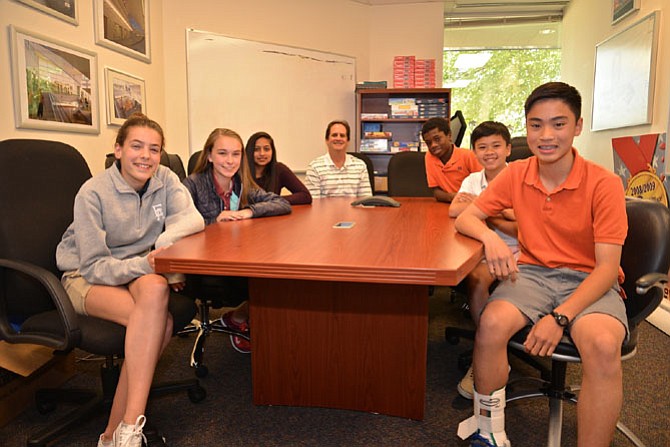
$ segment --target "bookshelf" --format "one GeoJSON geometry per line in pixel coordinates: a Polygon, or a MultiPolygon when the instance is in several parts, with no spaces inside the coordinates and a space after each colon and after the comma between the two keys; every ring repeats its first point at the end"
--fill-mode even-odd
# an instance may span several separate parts
{"type": "Polygon", "coordinates": [[[400,150],[423,150],[420,132],[423,125],[431,116],[442,116],[448,119],[451,115],[451,96],[449,88],[426,88],[418,89],[404,88],[402,89],[358,89],[356,93],[356,150],[367,155],[373,162],[375,174],[376,191],[385,191],[387,166],[391,156],[400,150]]]}

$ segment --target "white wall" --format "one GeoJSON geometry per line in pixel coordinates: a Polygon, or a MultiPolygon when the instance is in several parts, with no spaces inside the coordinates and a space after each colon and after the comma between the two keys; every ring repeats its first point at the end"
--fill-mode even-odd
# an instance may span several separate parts
{"type": "Polygon", "coordinates": [[[668,115],[670,107],[670,3],[666,0],[642,0],[640,11],[611,26],[611,0],[572,0],[567,9],[563,22],[562,45],[562,80],[575,86],[582,93],[583,105],[584,130],[581,136],[576,139],[575,145],[583,156],[613,170],[613,159],[611,141],[614,137],[652,133],[662,133],[667,131],[668,115]],[[661,10],[653,115],[652,124],[594,132],[590,132],[595,62],[595,48],[597,44],[619,32],[655,10],[661,10]]]}
{"type": "Polygon", "coordinates": [[[386,80],[390,89],[393,85],[393,56],[415,56],[422,59],[436,59],[436,86],[441,88],[441,77],[443,61],[443,21],[444,7],[442,3],[436,2],[414,3],[399,5],[387,5],[371,7],[370,16],[370,44],[369,50],[370,65],[369,80],[386,80]]]}

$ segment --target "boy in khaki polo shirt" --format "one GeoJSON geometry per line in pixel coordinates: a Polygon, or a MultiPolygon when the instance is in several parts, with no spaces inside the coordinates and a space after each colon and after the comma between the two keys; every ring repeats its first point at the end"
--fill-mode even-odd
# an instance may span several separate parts
{"type": "Polygon", "coordinates": [[[581,353],[583,377],[578,407],[578,446],[607,446],[611,443],[622,404],[622,373],[620,348],[628,332],[625,308],[618,289],[624,277],[619,266],[622,247],[627,231],[623,185],[615,174],[581,157],[571,143],[582,131],[581,97],[575,88],[559,81],[536,87],[525,103],[528,145],[535,156],[509,165],[456,220],[456,229],[483,242],[490,272],[502,282],[492,294],[481,316],[476,338],[473,362],[475,382],[474,416],[459,426],[459,436],[466,437],[472,433],[471,446],[510,446],[504,426],[505,387],[508,377],[507,343],[514,333],[527,325],[533,325],[524,346],[531,355],[550,356],[566,330],[581,353]],[[517,218],[520,253],[518,263],[509,247],[483,222],[486,218],[512,207],[517,218]]]}

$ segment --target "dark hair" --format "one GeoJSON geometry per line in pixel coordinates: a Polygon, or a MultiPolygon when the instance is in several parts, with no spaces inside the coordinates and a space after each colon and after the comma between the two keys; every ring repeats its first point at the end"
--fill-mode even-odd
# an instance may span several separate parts
{"type": "Polygon", "coordinates": [[[434,129],[438,129],[445,133],[448,137],[451,133],[450,123],[447,119],[440,117],[431,118],[424,123],[422,127],[421,132],[422,138],[426,134],[434,129]]]}
{"type": "Polygon", "coordinates": [[[349,123],[345,120],[334,120],[329,123],[326,130],[325,137],[326,141],[329,138],[331,129],[333,125],[339,124],[344,126],[346,130],[347,141],[351,140],[350,139],[350,127],[349,123]]]}
{"type": "Polygon", "coordinates": [[[161,136],[161,150],[163,150],[165,143],[164,133],[160,125],[155,121],[150,119],[142,113],[136,112],[126,119],[126,120],[118,131],[115,142],[116,145],[123,146],[128,135],[130,128],[135,127],[146,127],[154,130],[161,136]]]}
{"type": "Polygon", "coordinates": [[[242,185],[242,191],[240,199],[240,210],[248,205],[248,195],[250,191],[258,188],[249,171],[249,167],[245,160],[244,144],[238,133],[232,130],[224,128],[215,128],[209,135],[198,158],[192,174],[199,174],[208,170],[211,164],[208,159],[212,151],[214,144],[219,137],[225,136],[233,138],[239,142],[242,152],[240,166],[236,175],[239,175],[242,185]]]}
{"type": "Polygon", "coordinates": [[[493,121],[485,121],[476,126],[472,133],[470,139],[472,148],[474,148],[477,141],[482,138],[493,135],[499,135],[504,139],[507,145],[511,145],[511,136],[507,126],[499,122],[493,121]]]}
{"type": "Polygon", "coordinates": [[[579,120],[581,116],[582,99],[580,94],[577,89],[563,82],[550,82],[539,86],[533,90],[527,99],[524,106],[525,116],[527,116],[531,108],[539,101],[550,99],[558,99],[564,102],[571,110],[575,116],[575,120],[579,120]]]}
{"type": "Polygon", "coordinates": [[[269,192],[277,192],[277,182],[276,167],[277,159],[275,146],[273,138],[266,132],[256,132],[248,139],[245,150],[250,171],[250,173],[260,187],[269,192]],[[269,140],[272,151],[271,160],[264,168],[260,177],[256,179],[255,173],[256,169],[254,158],[255,146],[257,141],[262,138],[265,138],[269,140]]]}

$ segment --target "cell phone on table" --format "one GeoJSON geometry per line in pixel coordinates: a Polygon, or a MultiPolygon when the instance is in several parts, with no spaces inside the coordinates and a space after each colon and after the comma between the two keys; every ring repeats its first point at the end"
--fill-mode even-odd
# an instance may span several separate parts
{"type": "Polygon", "coordinates": [[[351,221],[340,221],[342,222],[338,222],[332,226],[334,227],[332,228],[338,228],[345,229],[352,228],[355,224],[355,222],[351,221]]]}

